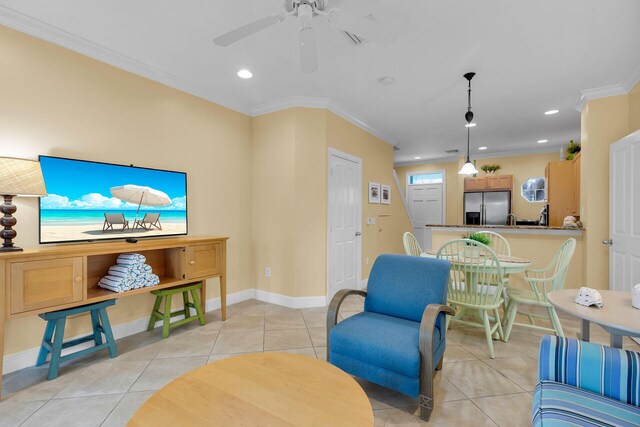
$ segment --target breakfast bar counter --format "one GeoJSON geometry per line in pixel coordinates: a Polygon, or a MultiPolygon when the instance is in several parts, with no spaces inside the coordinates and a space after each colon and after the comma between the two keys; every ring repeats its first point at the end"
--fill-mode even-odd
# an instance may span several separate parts
{"type": "Polygon", "coordinates": [[[550,235],[581,236],[585,228],[567,227],[552,227],[529,225],[518,225],[514,226],[500,225],[426,225],[427,230],[446,232],[460,232],[464,233],[482,230],[487,230],[496,232],[500,234],[529,234],[550,235]]]}

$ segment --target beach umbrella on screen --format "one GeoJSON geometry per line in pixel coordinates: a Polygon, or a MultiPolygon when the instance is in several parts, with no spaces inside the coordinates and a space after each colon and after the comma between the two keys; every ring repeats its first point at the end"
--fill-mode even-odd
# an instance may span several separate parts
{"type": "Polygon", "coordinates": [[[172,202],[168,195],[165,193],[147,186],[142,186],[131,184],[121,186],[113,187],[110,190],[112,196],[123,201],[138,205],[134,222],[137,219],[141,206],[169,206],[172,202]]]}

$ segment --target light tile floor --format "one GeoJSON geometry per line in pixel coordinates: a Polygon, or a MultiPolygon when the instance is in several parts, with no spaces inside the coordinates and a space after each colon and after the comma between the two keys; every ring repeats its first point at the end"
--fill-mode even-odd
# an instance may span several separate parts
{"type": "MultiPolygon", "coordinates": [[[[219,311],[207,314],[207,324],[202,327],[192,323],[172,331],[170,339],[162,340],[158,329],[118,340],[119,358],[111,359],[104,352],[64,363],[56,380],[46,381],[47,367],[25,369],[3,377],[4,393],[0,408],[0,426],[123,426],[142,403],[161,387],[191,369],[238,354],[267,351],[286,351],[326,359],[325,326],[326,308],[296,310],[252,300],[229,306],[227,322],[221,322],[219,311]]],[[[429,424],[422,423],[416,415],[418,409],[417,400],[362,380],[358,380],[370,399],[377,426],[409,426],[418,425],[441,426],[465,425],[482,426],[529,426],[532,395],[537,379],[537,354],[541,333],[515,327],[509,343],[494,341],[496,359],[489,359],[483,331],[479,329],[454,327],[448,333],[444,367],[436,376],[435,408],[429,424]]],[[[363,300],[359,297],[349,297],[342,305],[341,319],[363,310],[363,300]]],[[[580,323],[575,319],[561,318],[567,336],[575,336],[580,323]]],[[[592,329],[593,342],[608,343],[608,334],[595,325],[592,329]]],[[[640,350],[636,343],[625,337],[625,348],[640,350]]]]}

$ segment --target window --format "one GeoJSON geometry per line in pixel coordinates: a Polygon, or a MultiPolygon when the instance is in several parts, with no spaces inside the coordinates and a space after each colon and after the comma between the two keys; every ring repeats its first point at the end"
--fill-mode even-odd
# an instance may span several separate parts
{"type": "Polygon", "coordinates": [[[543,202],[546,198],[546,183],[544,177],[533,177],[524,182],[521,187],[521,196],[530,202],[543,202]]]}
{"type": "Polygon", "coordinates": [[[434,184],[443,183],[443,173],[425,173],[427,174],[411,175],[409,178],[409,185],[420,184],[434,184]]]}

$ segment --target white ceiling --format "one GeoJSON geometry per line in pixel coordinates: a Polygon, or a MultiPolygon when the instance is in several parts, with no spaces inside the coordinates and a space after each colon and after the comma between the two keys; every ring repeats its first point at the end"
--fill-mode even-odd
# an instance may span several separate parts
{"type": "Polygon", "coordinates": [[[468,71],[478,72],[473,83],[473,108],[478,126],[471,131],[472,157],[480,145],[490,147],[483,154],[505,151],[539,149],[536,140],[549,139],[547,146],[558,146],[580,136],[580,115],[573,107],[582,90],[628,83],[640,71],[640,24],[640,0],[333,0],[333,4],[375,16],[377,20],[400,28],[399,39],[388,48],[366,43],[356,48],[345,36],[318,17],[313,20],[317,32],[320,70],[310,76],[299,73],[297,23],[293,18],[226,48],[215,46],[210,39],[247,22],[282,10],[282,0],[135,0],[0,0],[0,23],[16,28],[249,114],[289,97],[306,104],[321,98],[367,124],[390,143],[397,145],[396,162],[447,157],[445,150],[455,148],[465,151],[466,82],[461,75],[468,71]],[[238,69],[247,67],[255,74],[252,80],[241,80],[234,75],[238,69]],[[391,87],[378,84],[378,78],[391,75],[397,80],[391,87]],[[561,110],[556,116],[545,116],[543,112],[552,108],[561,110]]]}

